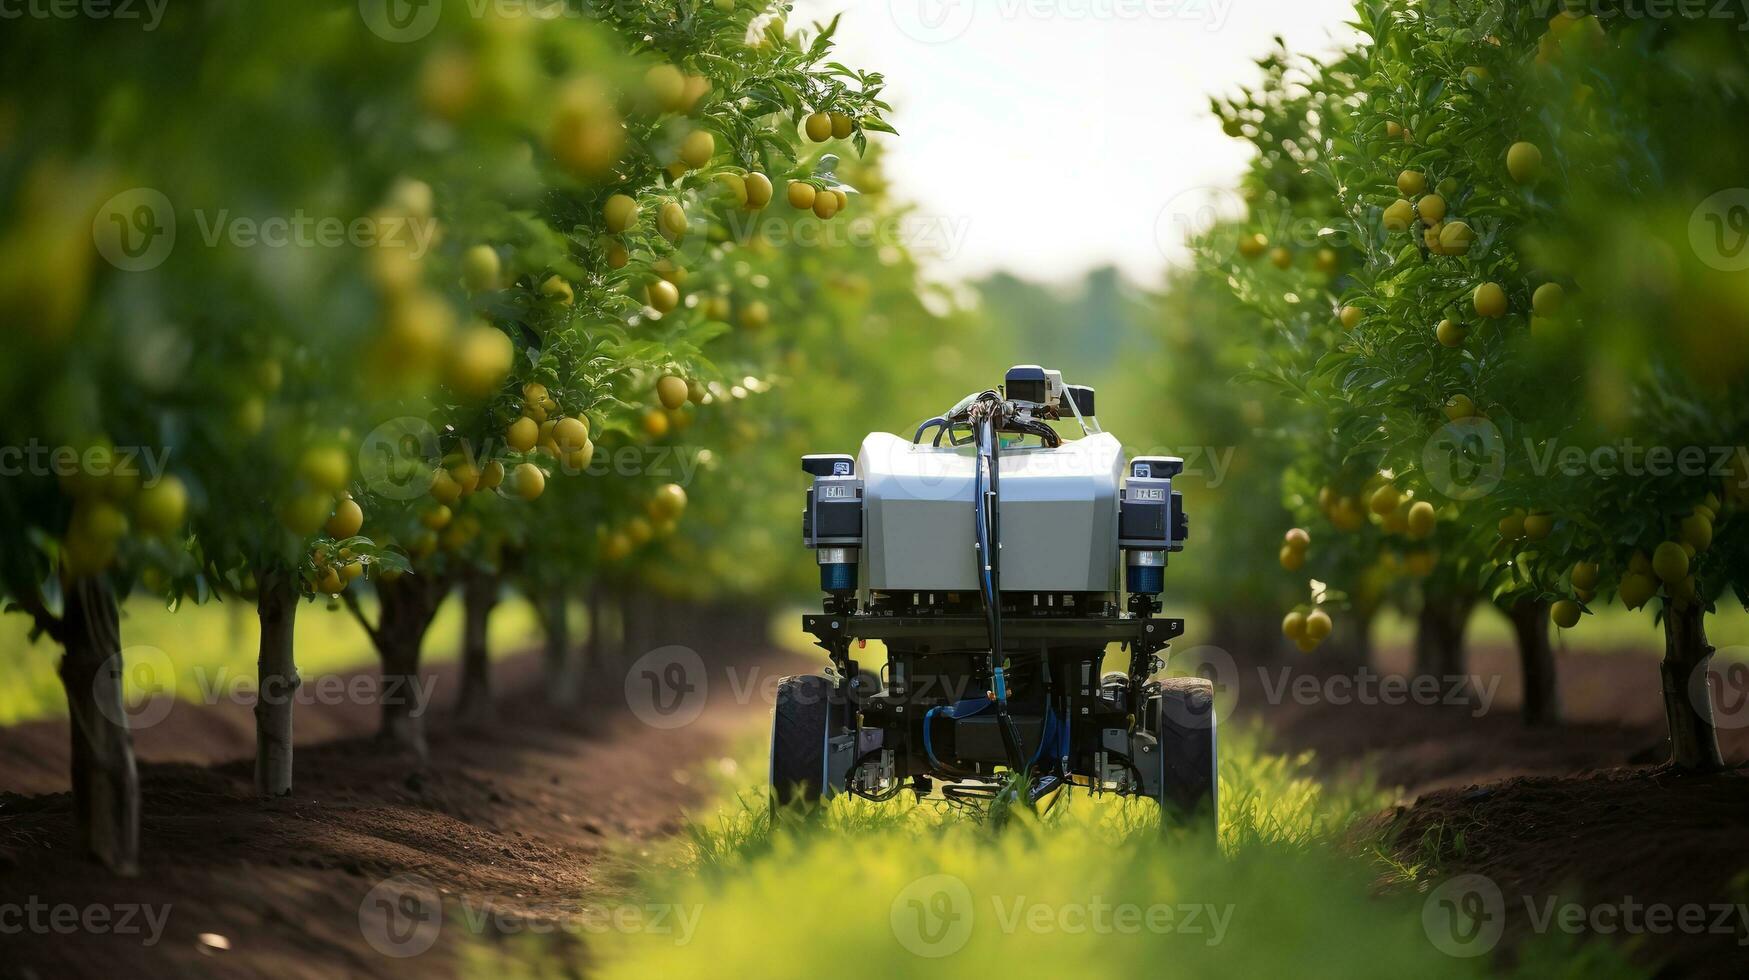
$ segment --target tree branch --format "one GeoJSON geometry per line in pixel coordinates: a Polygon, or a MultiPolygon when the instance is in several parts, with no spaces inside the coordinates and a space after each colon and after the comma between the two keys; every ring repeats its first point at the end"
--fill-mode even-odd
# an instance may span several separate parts
{"type": "Polygon", "coordinates": [[[380,638],[377,628],[370,623],[350,590],[345,590],[340,593],[342,602],[369,637],[374,645],[380,646],[380,638]]]}

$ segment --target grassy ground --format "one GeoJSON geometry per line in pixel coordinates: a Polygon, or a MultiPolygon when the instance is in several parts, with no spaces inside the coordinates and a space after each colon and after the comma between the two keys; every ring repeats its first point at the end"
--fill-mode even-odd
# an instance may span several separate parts
{"type": "MultiPolygon", "coordinates": [[[[252,690],[259,631],[253,605],[237,601],[185,607],[175,613],[150,600],[130,600],[123,605],[122,638],[126,663],[170,663],[174,677],[156,677],[147,669],[130,669],[125,674],[131,698],[172,687],[185,700],[198,700],[204,685],[237,677],[252,690]]],[[[7,679],[0,687],[0,726],[65,714],[65,700],[56,671],[59,650],[47,637],[30,642],[28,619],[21,615],[0,616],[0,675],[7,679]]],[[[316,602],[300,605],[296,628],[297,659],[305,678],[366,668],[376,663],[375,653],[363,631],[344,609],[316,602]]],[[[500,654],[529,646],[537,632],[533,608],[521,598],[511,598],[495,609],[491,624],[491,650],[500,654]]],[[[428,663],[452,659],[459,653],[462,614],[459,601],[453,598],[445,602],[429,634],[425,655],[428,663]]],[[[371,599],[362,603],[374,618],[371,599]]]]}
{"type": "MultiPolygon", "coordinates": [[[[1161,838],[1152,804],[1076,795],[1041,817],[1018,813],[1004,825],[942,803],[835,801],[818,822],[768,819],[763,802],[764,737],[751,737],[741,752],[711,768],[724,802],[691,823],[688,835],[646,869],[633,892],[590,906],[591,971],[611,978],[676,975],[846,977],[1028,975],[1208,977],[1229,975],[1478,977],[1490,974],[1490,958],[1454,956],[1442,949],[1453,926],[1429,881],[1437,868],[1385,857],[1384,842],[1367,821],[1392,795],[1366,781],[1327,786],[1311,778],[1308,761],[1266,753],[1255,730],[1223,733],[1220,847],[1187,830],[1161,838]]],[[[1523,949],[1517,969],[1524,976],[1638,977],[1613,949],[1538,941],[1523,949]]],[[[481,976],[563,976],[577,965],[551,941],[527,937],[475,949],[468,973],[481,976]]]]}

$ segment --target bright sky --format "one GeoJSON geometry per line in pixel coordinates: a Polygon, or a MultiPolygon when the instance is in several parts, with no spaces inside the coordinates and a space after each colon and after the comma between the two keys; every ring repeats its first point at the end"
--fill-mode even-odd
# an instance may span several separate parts
{"type": "Polygon", "coordinates": [[[1100,264],[1115,263],[1137,282],[1152,284],[1176,249],[1183,215],[1194,214],[1211,187],[1230,187],[1248,160],[1245,143],[1225,136],[1207,110],[1207,98],[1257,80],[1254,62],[1282,34],[1296,51],[1326,52],[1352,33],[1343,23],[1352,14],[1352,0],[796,0],[792,28],[844,12],[836,52],[846,64],[885,72],[900,138],[885,138],[891,175],[899,195],[917,204],[928,219],[912,232],[912,246],[937,253],[934,269],[941,278],[972,277],[1000,268],[1059,282],[1100,264]]]}

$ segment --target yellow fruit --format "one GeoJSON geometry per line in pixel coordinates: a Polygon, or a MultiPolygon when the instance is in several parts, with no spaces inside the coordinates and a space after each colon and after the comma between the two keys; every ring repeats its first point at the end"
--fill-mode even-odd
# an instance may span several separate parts
{"type": "Polygon", "coordinates": [[[340,567],[340,576],[344,582],[350,582],[356,579],[362,575],[364,570],[364,564],[361,562],[352,562],[340,567]]]}
{"type": "Polygon", "coordinates": [[[286,502],[281,512],[281,523],[297,537],[307,537],[319,530],[332,512],[334,502],[331,494],[320,492],[311,492],[298,495],[286,502]]]}
{"type": "Polygon", "coordinates": [[[645,86],[652,104],[666,111],[683,111],[686,107],[686,77],[679,68],[668,64],[660,64],[649,68],[644,77],[645,86]]]}
{"type": "Polygon", "coordinates": [[[848,193],[844,190],[840,188],[833,188],[828,192],[836,199],[837,205],[837,210],[840,214],[847,209],[849,205],[849,200],[848,193]]]}
{"type": "Polygon", "coordinates": [[[1343,306],[1340,311],[1339,316],[1342,326],[1347,330],[1353,330],[1359,325],[1363,317],[1363,311],[1355,306],[1343,306]]]}
{"type": "Polygon", "coordinates": [[[1413,199],[1423,194],[1427,187],[1425,175],[1421,172],[1413,170],[1403,170],[1397,179],[1397,186],[1401,194],[1406,198],[1413,199]]]}
{"type": "Polygon", "coordinates": [[[1297,550],[1285,545],[1279,549],[1278,559],[1283,569],[1291,572],[1298,571],[1305,565],[1306,555],[1303,550],[1297,550]]]}
{"type": "Polygon", "coordinates": [[[748,330],[759,330],[768,325],[770,319],[769,308],[763,301],[754,301],[743,306],[740,318],[741,325],[748,330]]]}
{"type": "Polygon", "coordinates": [[[1437,224],[1443,220],[1447,212],[1447,205],[1445,199],[1437,194],[1427,194],[1420,199],[1417,206],[1421,219],[1430,224],[1437,224]]]}
{"type": "Polygon", "coordinates": [[[519,498],[532,501],[540,496],[544,491],[546,478],[544,472],[532,463],[525,462],[516,466],[510,476],[512,492],[519,498]]]}
{"type": "Polygon", "coordinates": [[[1564,305],[1565,295],[1564,289],[1560,284],[1551,282],[1538,287],[1535,291],[1532,298],[1532,306],[1535,313],[1540,316],[1551,317],[1558,315],[1564,305]]]}
{"type": "Polygon", "coordinates": [[[657,488],[647,506],[647,511],[657,523],[674,521],[684,512],[688,501],[685,490],[677,484],[669,483],[657,488]]]}
{"type": "Polygon", "coordinates": [[[809,140],[816,143],[825,142],[832,138],[833,123],[830,115],[825,112],[816,112],[807,116],[804,122],[804,130],[809,140]]]}
{"type": "Polygon", "coordinates": [[[1306,628],[1307,618],[1305,614],[1296,610],[1285,615],[1282,624],[1283,635],[1292,640],[1298,641],[1306,638],[1306,628]]]}
{"type": "Polygon", "coordinates": [[[691,111],[702,98],[710,92],[712,86],[709,78],[699,75],[686,75],[683,99],[684,111],[691,111]]]}
{"type": "Polygon", "coordinates": [[[1466,394],[1453,394],[1446,402],[1443,409],[1447,419],[1454,422],[1473,417],[1476,413],[1476,409],[1472,400],[1466,394]]]}
{"type": "Polygon", "coordinates": [[[670,375],[662,377],[657,383],[656,392],[660,403],[667,409],[677,409],[688,401],[688,389],[686,381],[678,376],[670,375]]]}
{"type": "Polygon", "coordinates": [[[853,120],[846,114],[834,112],[829,114],[831,121],[831,136],[836,139],[848,139],[853,133],[853,120]]]}
{"type": "Polygon", "coordinates": [[[1390,232],[1401,232],[1407,230],[1414,222],[1414,208],[1410,201],[1403,199],[1399,199],[1384,209],[1382,221],[1386,230],[1390,232]]]}
{"type": "Polygon", "coordinates": [[[1418,540],[1430,535],[1435,529],[1437,518],[1433,505],[1427,501],[1415,501],[1409,508],[1406,519],[1408,533],[1418,540]]]}
{"type": "Polygon", "coordinates": [[[1524,535],[1528,540],[1537,541],[1546,539],[1552,531],[1554,521],[1551,515],[1544,513],[1534,513],[1525,517],[1523,524],[1524,535]]]}
{"type": "Polygon", "coordinates": [[[1570,574],[1570,581],[1575,589],[1587,591],[1595,589],[1599,578],[1600,570],[1598,564],[1587,562],[1578,562],[1572,568],[1570,574]]]}
{"type": "Polygon", "coordinates": [[[1310,637],[1303,637],[1295,641],[1295,645],[1298,650],[1303,653],[1313,653],[1319,646],[1321,641],[1311,639],[1310,637]]]}
{"type": "Polygon", "coordinates": [[[574,292],[570,283],[557,275],[552,275],[542,283],[541,290],[542,296],[549,300],[555,301],[565,306],[571,306],[574,301],[574,292]]]}
{"type": "Polygon", "coordinates": [[[462,496],[463,489],[461,485],[447,469],[440,468],[435,471],[429,493],[432,498],[443,504],[453,503],[462,496]]]}
{"type": "Polygon", "coordinates": [[[768,205],[772,197],[773,187],[769,178],[761,172],[749,172],[744,179],[746,194],[746,206],[750,209],[759,209],[768,205]]]}
{"type": "Polygon", "coordinates": [[[350,468],[347,454],[337,446],[320,446],[307,449],[300,460],[299,473],[312,487],[332,494],[344,489],[349,478],[350,468]]]}
{"type": "Polygon", "coordinates": [[[1326,275],[1333,275],[1339,270],[1340,264],[1339,255],[1331,248],[1322,248],[1316,254],[1315,263],[1317,270],[1326,275]]]}
{"type": "Polygon", "coordinates": [[[505,332],[483,321],[475,321],[460,338],[450,360],[448,379],[453,390],[464,398],[479,400],[495,393],[513,368],[515,354],[513,341],[505,332]]]}
{"type": "Polygon", "coordinates": [[[788,184],[787,197],[791,206],[799,210],[809,210],[813,208],[817,194],[816,188],[812,185],[801,181],[793,181],[788,184]]]}
{"type": "Polygon", "coordinates": [[[1467,328],[1449,319],[1443,319],[1436,328],[1436,336],[1440,344],[1448,348],[1458,348],[1462,346],[1467,337],[1467,328]]]}
{"type": "Polygon", "coordinates": [[[678,242],[684,235],[687,229],[687,218],[684,210],[678,202],[670,200],[663,203],[658,212],[657,224],[659,232],[671,242],[678,242]]]}
{"type": "Polygon", "coordinates": [[[582,78],[566,83],[559,91],[547,132],[547,148],[557,163],[572,173],[593,179],[608,173],[623,152],[626,136],[624,126],[607,86],[598,78],[582,78]]]}
{"type": "Polygon", "coordinates": [[[817,217],[823,220],[832,218],[838,210],[838,199],[836,195],[828,190],[816,194],[812,210],[817,217]]]}
{"type": "Polygon", "coordinates": [[[602,557],[609,561],[619,561],[629,556],[633,550],[633,546],[631,542],[623,533],[615,532],[604,539],[602,543],[602,557]]]}
{"type": "Polygon", "coordinates": [[[1460,221],[1455,221],[1440,227],[1438,241],[1441,254],[1452,255],[1466,255],[1475,241],[1475,233],[1467,223],[1460,221]]]}
{"type": "Polygon", "coordinates": [[[1264,254],[1268,247],[1268,240],[1264,235],[1254,233],[1241,239],[1238,247],[1241,255],[1248,259],[1254,259],[1264,254]]]}
{"type": "Polygon", "coordinates": [[[1690,557],[1679,542],[1666,541],[1659,544],[1652,557],[1652,571],[1667,585],[1679,582],[1688,576],[1690,569],[1690,557]]]}
{"type": "Polygon", "coordinates": [[[326,523],[325,529],[329,536],[337,540],[348,538],[358,534],[363,524],[364,517],[361,507],[355,500],[343,499],[338,502],[332,515],[326,523]]]}
{"type": "Polygon", "coordinates": [[[583,446],[589,439],[589,428],[584,420],[574,417],[566,417],[555,422],[552,431],[552,438],[562,452],[573,452],[583,446]]]}
{"type": "Polygon", "coordinates": [[[482,468],[477,488],[483,491],[495,489],[503,483],[506,474],[504,464],[498,460],[490,460],[482,468]]]}
{"type": "Polygon", "coordinates": [[[518,419],[509,426],[506,435],[506,445],[515,452],[526,452],[533,449],[538,439],[539,433],[539,424],[532,418],[524,416],[518,419]]]}
{"type": "Polygon", "coordinates": [[[610,268],[617,269],[623,268],[629,263],[629,254],[622,244],[616,242],[610,242],[607,246],[605,252],[606,261],[610,268]]]}
{"type": "Polygon", "coordinates": [[[1551,618],[1558,627],[1565,629],[1570,629],[1577,625],[1581,617],[1581,607],[1577,602],[1567,599],[1556,601],[1550,609],[1551,618]]]}
{"type": "Polygon", "coordinates": [[[1412,576],[1418,578],[1425,578],[1431,575],[1437,566],[1438,554],[1427,550],[1416,550],[1407,554],[1405,561],[1405,570],[1412,576]]]}
{"type": "Polygon", "coordinates": [[[1307,615],[1305,625],[1305,632],[1308,639],[1315,641],[1321,641],[1329,636],[1333,628],[1333,624],[1329,615],[1322,608],[1317,608],[1307,615]]]}
{"type": "Polygon", "coordinates": [[[586,439],[581,446],[569,451],[563,452],[559,459],[566,472],[573,475],[584,472],[590,464],[595,450],[593,442],[586,439]]]}
{"type": "Polygon", "coordinates": [[[661,438],[669,433],[670,423],[666,415],[657,410],[650,410],[643,415],[641,422],[644,432],[653,439],[661,438]]]}
{"type": "Polygon", "coordinates": [[[178,477],[166,474],[155,483],[142,488],[134,504],[136,521],[142,533],[164,535],[175,531],[182,526],[186,516],[188,497],[186,487],[178,477]]]}
{"type": "Polygon", "coordinates": [[[1506,314],[1508,306],[1507,296],[1503,287],[1494,282],[1486,282],[1479,285],[1473,293],[1473,305],[1477,315],[1488,318],[1499,318],[1506,314]]]}
{"type": "Polygon", "coordinates": [[[1400,493],[1394,486],[1387,484],[1378,488],[1370,498],[1369,505],[1373,513],[1380,516],[1389,516],[1397,509],[1402,498],[1400,493]]]}
{"type": "Polygon", "coordinates": [[[1575,595],[1581,603],[1588,604],[1595,599],[1595,591],[1590,589],[1576,588],[1575,595]]]}
{"type": "Polygon", "coordinates": [[[1706,551],[1710,547],[1714,535],[1712,522],[1703,514],[1697,513],[1682,520],[1680,527],[1680,539],[1690,545],[1698,552],[1706,551]]]}
{"type": "Polygon", "coordinates": [[[344,590],[346,583],[334,568],[330,567],[322,570],[316,582],[315,586],[318,592],[329,594],[336,594],[344,590]]]}
{"type": "Polygon", "coordinates": [[[1284,545],[1298,551],[1303,551],[1310,546],[1310,538],[1309,533],[1300,528],[1291,528],[1284,536],[1284,545]]]}
{"type": "Polygon", "coordinates": [[[1629,560],[1629,571],[1650,576],[1652,572],[1651,558],[1642,550],[1636,550],[1629,560]]]}
{"type": "Polygon", "coordinates": [[[625,232],[635,225],[639,214],[639,206],[633,198],[624,194],[614,194],[608,198],[604,206],[604,218],[607,230],[611,233],[617,234],[625,232]]]}
{"type": "Polygon", "coordinates": [[[473,293],[497,289],[501,272],[501,261],[497,252],[488,245],[480,244],[468,248],[462,258],[462,277],[465,286],[473,293]]]}
{"type": "Polygon", "coordinates": [[[1504,541],[1515,542],[1525,537],[1525,515],[1515,513],[1501,518],[1498,524],[1499,535],[1504,541]]]}
{"type": "Polygon", "coordinates": [[[716,176],[717,182],[725,189],[734,207],[743,208],[747,205],[747,186],[745,178],[739,175],[727,173],[723,173],[716,176]]]}
{"type": "Polygon", "coordinates": [[[664,314],[672,311],[679,305],[680,297],[678,289],[673,283],[659,279],[650,283],[646,288],[648,305],[664,314]]]}
{"type": "Polygon", "coordinates": [[[688,134],[682,142],[679,154],[682,162],[693,169],[699,169],[707,165],[715,153],[715,142],[713,134],[706,130],[698,129],[688,134]]]}
{"type": "Polygon", "coordinates": [[[1541,150],[1535,144],[1520,141],[1514,144],[1509,149],[1506,161],[1510,176],[1516,183],[1527,184],[1535,181],[1540,174],[1542,162],[1541,150]]]}
{"type": "Polygon", "coordinates": [[[1404,128],[1398,121],[1392,120],[1386,122],[1386,134],[1388,138],[1394,139],[1398,139],[1402,137],[1404,132],[1404,128]]]}
{"type": "Polygon", "coordinates": [[[1648,575],[1636,572],[1630,572],[1623,576],[1617,594],[1627,609],[1638,609],[1645,605],[1655,593],[1657,587],[1655,581],[1648,575]]]}

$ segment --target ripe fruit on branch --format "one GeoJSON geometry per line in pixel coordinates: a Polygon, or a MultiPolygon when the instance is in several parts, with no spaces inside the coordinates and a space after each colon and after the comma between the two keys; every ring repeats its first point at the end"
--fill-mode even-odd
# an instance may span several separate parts
{"type": "Polygon", "coordinates": [[[802,181],[791,181],[788,186],[787,197],[791,206],[799,210],[808,210],[813,209],[817,195],[817,189],[812,185],[802,181]]]}
{"type": "Polygon", "coordinates": [[[1564,289],[1560,284],[1551,282],[1539,286],[1535,291],[1532,298],[1532,304],[1533,310],[1538,316],[1551,317],[1558,315],[1564,305],[1565,295],[1564,289]]]}
{"type": "Polygon", "coordinates": [[[1421,172],[1413,170],[1403,170],[1397,180],[1397,186],[1401,194],[1406,198],[1413,199],[1423,194],[1427,188],[1426,176],[1421,172]]]}
{"type": "Polygon", "coordinates": [[[589,440],[589,429],[587,423],[582,419],[574,417],[567,417],[555,421],[552,432],[552,438],[562,452],[573,452],[583,447],[589,440]]]}
{"type": "Polygon", "coordinates": [[[1407,529],[1410,536],[1416,539],[1424,539],[1434,531],[1437,521],[1437,516],[1433,505],[1427,501],[1417,501],[1410,505],[1407,515],[1407,529]]]}
{"type": "Polygon", "coordinates": [[[571,306],[574,301],[574,292],[570,283],[557,275],[552,275],[542,283],[541,292],[542,296],[549,300],[555,301],[564,306],[571,306]]]}
{"type": "Polygon", "coordinates": [[[1598,564],[1587,562],[1578,562],[1572,568],[1570,574],[1570,581],[1575,589],[1588,591],[1596,588],[1600,572],[1598,564]]]}
{"type": "Polygon", "coordinates": [[[1441,227],[1438,237],[1439,254],[1457,256],[1467,254],[1475,241],[1475,233],[1467,223],[1460,221],[1454,221],[1441,227]]]}
{"type": "Polygon", "coordinates": [[[610,233],[618,234],[627,231],[636,223],[639,212],[639,206],[633,198],[624,194],[614,194],[605,201],[603,214],[606,227],[610,233]]]}
{"type": "Polygon", "coordinates": [[[648,504],[647,510],[652,518],[660,523],[677,519],[684,510],[688,502],[685,490],[677,484],[669,483],[658,487],[648,504]]]}
{"type": "Polygon", "coordinates": [[[1680,543],[1666,540],[1655,549],[1652,559],[1652,570],[1667,586],[1681,581],[1688,576],[1690,569],[1690,556],[1680,543]]]}
{"type": "Polygon", "coordinates": [[[1656,593],[1657,585],[1651,576],[1638,572],[1629,572],[1623,576],[1617,594],[1628,609],[1633,610],[1643,607],[1656,593]]]}
{"type": "Polygon", "coordinates": [[[1473,305],[1477,315],[1488,318],[1499,318],[1506,314],[1508,307],[1507,295],[1503,287],[1495,282],[1484,282],[1477,287],[1473,295],[1473,305]]]}
{"type": "Polygon", "coordinates": [[[685,380],[677,376],[669,375],[663,377],[657,382],[656,391],[660,403],[669,410],[677,409],[688,401],[688,388],[685,380]]]}
{"type": "Polygon", "coordinates": [[[770,179],[762,173],[756,172],[749,172],[744,179],[746,191],[746,207],[751,210],[760,209],[768,205],[772,197],[773,189],[770,179]]]}
{"type": "Polygon", "coordinates": [[[533,449],[539,437],[539,424],[532,418],[524,416],[511,423],[506,432],[506,445],[515,452],[527,452],[533,449]]]}
{"type": "Polygon", "coordinates": [[[1521,141],[1514,144],[1509,148],[1506,161],[1509,174],[1516,183],[1525,184],[1534,182],[1541,173],[1542,155],[1540,149],[1533,143],[1521,141]]]}
{"type": "Polygon", "coordinates": [[[1339,314],[1340,321],[1344,329],[1352,331],[1359,325],[1363,317],[1363,311],[1358,307],[1350,305],[1342,307],[1339,314]]]}
{"type": "Polygon", "coordinates": [[[342,499],[336,504],[334,512],[327,522],[325,529],[329,536],[338,540],[348,538],[358,534],[363,524],[364,517],[361,506],[353,499],[342,499]]]}
{"type": "Polygon", "coordinates": [[[1476,416],[1476,409],[1471,397],[1460,393],[1452,395],[1445,403],[1443,409],[1448,420],[1454,422],[1476,416]]]}
{"type": "Polygon", "coordinates": [[[1551,618],[1558,627],[1565,629],[1573,628],[1580,620],[1582,611],[1579,603],[1569,599],[1562,599],[1553,604],[1550,611],[1551,618]]]}
{"type": "Polygon", "coordinates": [[[1306,638],[1306,632],[1307,618],[1305,614],[1296,610],[1288,613],[1284,618],[1282,624],[1283,635],[1292,640],[1299,641],[1306,638]]]}
{"type": "Polygon", "coordinates": [[[532,463],[524,462],[515,467],[509,477],[511,493],[523,500],[534,500],[544,492],[546,479],[545,474],[540,468],[532,463]]]}
{"type": "Polygon", "coordinates": [[[181,528],[186,516],[188,497],[187,488],[178,477],[166,474],[153,484],[142,488],[134,504],[134,511],[137,524],[142,533],[152,535],[167,535],[181,528]]]}
{"type": "Polygon", "coordinates": [[[679,153],[680,160],[691,169],[698,169],[707,165],[715,152],[715,137],[707,130],[697,129],[688,134],[682,142],[679,153]]]}
{"type": "Polygon", "coordinates": [[[657,279],[649,284],[646,289],[648,305],[664,314],[672,311],[679,305],[680,297],[678,289],[672,283],[662,279],[657,279]]]}
{"type": "Polygon", "coordinates": [[[1529,540],[1537,541],[1546,539],[1552,531],[1553,525],[1553,517],[1546,513],[1533,513],[1525,517],[1523,523],[1524,537],[1529,540]]]}
{"type": "Polygon", "coordinates": [[[1386,207],[1383,213],[1383,224],[1386,230],[1392,232],[1399,232],[1406,231],[1413,223],[1415,219],[1414,205],[1408,199],[1400,199],[1386,207]]]}
{"type": "Polygon", "coordinates": [[[1306,638],[1314,642],[1320,642],[1329,636],[1333,628],[1333,623],[1329,615],[1321,608],[1317,608],[1306,616],[1305,627],[1306,638]]]}
{"type": "Polygon", "coordinates": [[[833,123],[830,115],[825,112],[815,112],[806,117],[804,124],[804,130],[809,140],[816,143],[826,142],[832,138],[833,123]]]}
{"type": "Polygon", "coordinates": [[[502,271],[500,258],[497,252],[488,245],[479,244],[471,247],[464,253],[462,260],[462,278],[467,289],[472,292],[482,292],[498,288],[499,280],[502,271]]]}
{"type": "Polygon", "coordinates": [[[1468,331],[1466,327],[1449,319],[1443,319],[1436,328],[1436,336],[1440,344],[1448,348],[1458,348],[1462,346],[1467,337],[1468,331]]]}
{"type": "Polygon", "coordinates": [[[658,211],[657,222],[658,231],[671,242],[678,242],[684,235],[687,229],[687,219],[683,207],[676,201],[669,200],[663,203],[658,211]]]}
{"type": "Polygon", "coordinates": [[[1429,224],[1437,224],[1443,220],[1447,212],[1447,205],[1445,199],[1437,194],[1429,194],[1422,197],[1417,204],[1417,209],[1422,220],[1429,224]]]}

